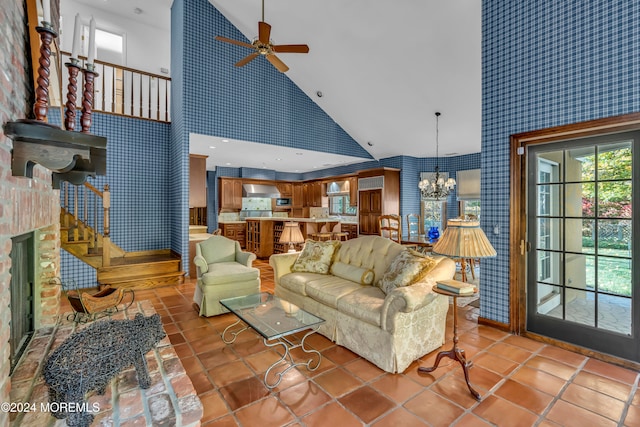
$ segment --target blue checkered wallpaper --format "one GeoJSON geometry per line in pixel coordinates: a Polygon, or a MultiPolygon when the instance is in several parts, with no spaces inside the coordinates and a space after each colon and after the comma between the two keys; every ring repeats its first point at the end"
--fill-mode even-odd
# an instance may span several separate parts
{"type": "Polygon", "coordinates": [[[499,235],[489,236],[498,254],[497,258],[482,260],[481,291],[483,295],[480,316],[504,323],[509,323],[509,236],[510,173],[509,168],[509,136],[515,133],[640,111],[640,2],[623,0],[567,2],[546,0],[528,2],[504,0],[483,0],[482,33],[482,58],[483,114],[481,164],[482,184],[481,196],[482,206],[481,226],[485,229],[498,225],[501,231],[499,235]]]}
{"type": "MultiPolygon", "coordinates": [[[[98,113],[93,113],[91,133],[107,137],[107,175],[88,179],[87,182],[102,191],[105,184],[109,184],[111,193],[111,240],[126,251],[138,251],[170,248],[171,242],[171,217],[170,212],[171,200],[168,194],[169,182],[169,158],[168,145],[170,128],[169,124],[98,113]]],[[[61,277],[63,281],[75,280],[80,287],[96,286],[96,273],[93,269],[65,251],[61,252],[61,277]]],[[[49,115],[52,124],[59,125],[60,117],[57,109],[52,109],[49,115]]],[[[88,219],[93,225],[94,207],[92,200],[88,199],[88,219]]],[[[78,192],[79,198],[78,208],[82,216],[84,191],[78,192]]],[[[99,220],[99,229],[102,229],[101,201],[98,206],[99,220]]],[[[68,202],[73,203],[72,193],[68,202]]]]}

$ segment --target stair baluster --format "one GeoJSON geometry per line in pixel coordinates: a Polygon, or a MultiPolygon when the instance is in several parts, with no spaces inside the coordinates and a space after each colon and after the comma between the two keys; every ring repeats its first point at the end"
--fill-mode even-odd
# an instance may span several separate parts
{"type": "Polygon", "coordinates": [[[104,214],[103,233],[103,267],[107,267],[111,265],[110,250],[111,245],[110,244],[110,191],[109,184],[105,184],[103,193],[102,194],[104,214]]]}

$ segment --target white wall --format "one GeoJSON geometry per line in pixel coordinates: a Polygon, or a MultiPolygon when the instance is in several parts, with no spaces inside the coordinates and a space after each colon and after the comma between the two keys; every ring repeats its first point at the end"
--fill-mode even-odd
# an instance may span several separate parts
{"type": "MultiPolygon", "coordinates": [[[[61,0],[61,11],[62,21],[61,34],[59,40],[62,50],[71,52],[75,17],[76,13],[80,13],[83,24],[88,26],[92,15],[95,19],[97,28],[119,34],[123,34],[125,38],[125,63],[116,65],[122,65],[135,69],[157,74],[166,74],[161,72],[161,67],[171,70],[170,61],[170,22],[160,23],[156,26],[148,25],[135,20],[103,11],[72,0],[61,0]]],[[[108,58],[103,60],[110,62],[108,58]]],[[[103,59],[98,56],[98,60],[103,59]]]]}

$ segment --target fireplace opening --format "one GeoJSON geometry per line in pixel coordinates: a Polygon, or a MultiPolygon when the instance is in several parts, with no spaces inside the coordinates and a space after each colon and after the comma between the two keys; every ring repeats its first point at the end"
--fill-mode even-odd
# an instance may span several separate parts
{"type": "Polygon", "coordinates": [[[11,296],[10,307],[11,317],[10,326],[10,376],[18,363],[22,354],[27,347],[34,333],[34,314],[35,246],[34,232],[31,232],[12,238],[12,249],[10,254],[11,262],[10,275],[10,292],[11,296]]]}

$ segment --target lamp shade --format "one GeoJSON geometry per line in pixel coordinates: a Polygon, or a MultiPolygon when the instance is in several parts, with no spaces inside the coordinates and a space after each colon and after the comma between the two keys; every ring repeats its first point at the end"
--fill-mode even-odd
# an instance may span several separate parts
{"type": "Polygon", "coordinates": [[[285,224],[279,240],[280,243],[289,243],[290,247],[290,251],[294,250],[293,245],[296,243],[300,243],[304,242],[304,238],[300,229],[298,222],[286,222],[285,224]]]}
{"type": "Polygon", "coordinates": [[[436,254],[444,255],[455,258],[473,258],[471,259],[480,258],[495,257],[497,253],[480,227],[479,221],[471,220],[448,220],[447,227],[438,241],[433,246],[432,252],[436,254]]]}

